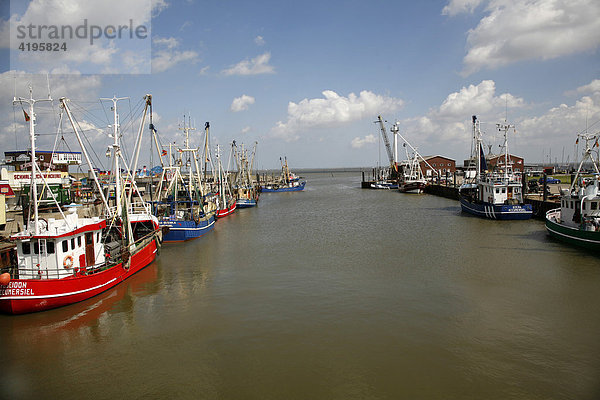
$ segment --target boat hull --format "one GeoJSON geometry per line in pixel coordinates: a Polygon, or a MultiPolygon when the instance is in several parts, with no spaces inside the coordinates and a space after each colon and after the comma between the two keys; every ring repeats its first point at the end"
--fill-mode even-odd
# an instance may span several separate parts
{"type": "Polygon", "coordinates": [[[117,264],[105,270],[93,274],[76,276],[60,279],[12,279],[8,286],[0,286],[0,312],[11,314],[21,314],[48,310],[82,301],[97,295],[113,287],[147,266],[155,259],[158,251],[157,239],[151,238],[140,249],[133,253],[127,267],[122,263],[117,264]]]}
{"type": "Polygon", "coordinates": [[[163,237],[163,242],[181,242],[199,238],[213,229],[215,222],[215,218],[214,214],[207,217],[203,218],[198,221],[174,219],[168,220],[161,220],[159,223],[162,228],[168,228],[168,230],[163,237]]]}
{"type": "Polygon", "coordinates": [[[276,189],[274,188],[263,187],[261,192],[286,192],[301,191],[304,189],[306,182],[302,181],[298,186],[286,187],[280,187],[276,189]]]}
{"type": "Polygon", "coordinates": [[[424,189],[425,189],[426,183],[422,182],[404,182],[406,183],[401,183],[399,186],[399,191],[403,193],[412,193],[419,194],[423,193],[424,189]]]}
{"type": "Polygon", "coordinates": [[[462,211],[484,218],[502,220],[526,220],[532,218],[532,206],[529,204],[519,204],[513,205],[482,203],[475,203],[460,195],[460,202],[462,211]]]}
{"type": "Polygon", "coordinates": [[[221,218],[227,216],[231,214],[235,211],[236,207],[236,203],[235,202],[228,208],[216,210],[216,216],[217,218],[221,218]]]}
{"type": "Polygon", "coordinates": [[[370,188],[375,189],[385,189],[389,190],[394,189],[398,189],[398,185],[393,183],[389,183],[388,182],[384,183],[372,183],[370,186],[370,188]]]}
{"type": "Polygon", "coordinates": [[[560,218],[560,209],[555,209],[547,212],[546,216],[545,225],[548,232],[553,238],[572,245],[585,248],[591,250],[600,250],[600,231],[588,231],[563,225],[556,220],[560,218]]]}
{"type": "Polygon", "coordinates": [[[236,207],[239,208],[247,208],[256,206],[257,203],[256,200],[250,199],[238,199],[236,202],[236,207]]]}

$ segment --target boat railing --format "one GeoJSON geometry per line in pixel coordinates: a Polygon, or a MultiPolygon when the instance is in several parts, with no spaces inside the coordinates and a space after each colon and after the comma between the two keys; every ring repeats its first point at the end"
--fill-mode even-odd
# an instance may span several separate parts
{"type": "Polygon", "coordinates": [[[5,267],[0,270],[1,273],[8,272],[14,279],[32,279],[37,280],[60,279],[85,275],[90,275],[102,271],[107,265],[106,261],[91,266],[79,267],[74,267],[67,269],[58,265],[54,267],[39,266],[29,267],[21,265],[5,267]]]}
{"type": "MultiPolygon", "coordinates": [[[[141,202],[136,202],[129,204],[128,211],[129,214],[151,214],[151,206],[149,203],[141,202]]],[[[117,215],[118,207],[110,207],[110,210],[113,215],[117,215]]]]}
{"type": "Polygon", "coordinates": [[[552,209],[546,212],[546,219],[550,220],[554,222],[559,223],[561,222],[561,209],[559,208],[554,208],[556,209],[552,209]]]}
{"type": "Polygon", "coordinates": [[[139,202],[134,202],[136,203],[131,203],[128,210],[130,214],[151,214],[151,208],[150,204],[143,202],[145,203],[139,202]]]}

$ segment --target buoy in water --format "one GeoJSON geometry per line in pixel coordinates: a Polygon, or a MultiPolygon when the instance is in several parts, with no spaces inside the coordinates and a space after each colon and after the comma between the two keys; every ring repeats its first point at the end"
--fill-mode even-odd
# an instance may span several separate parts
{"type": "Polygon", "coordinates": [[[10,274],[8,273],[2,273],[4,274],[0,274],[0,285],[4,286],[8,285],[11,279],[10,274]]]}

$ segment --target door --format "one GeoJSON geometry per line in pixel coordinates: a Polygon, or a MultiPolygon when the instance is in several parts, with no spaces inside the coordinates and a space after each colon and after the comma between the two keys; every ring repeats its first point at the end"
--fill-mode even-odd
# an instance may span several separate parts
{"type": "Polygon", "coordinates": [[[89,266],[93,266],[95,263],[94,240],[94,233],[92,232],[86,232],[85,235],[85,247],[86,265],[89,266]]]}

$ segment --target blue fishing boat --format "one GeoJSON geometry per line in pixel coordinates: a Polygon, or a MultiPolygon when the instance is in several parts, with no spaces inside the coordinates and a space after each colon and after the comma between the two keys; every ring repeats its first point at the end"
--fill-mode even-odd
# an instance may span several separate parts
{"type": "Polygon", "coordinates": [[[479,122],[476,116],[473,116],[473,151],[472,158],[474,170],[467,170],[467,180],[459,189],[459,198],[462,211],[484,218],[503,220],[524,220],[532,217],[532,205],[523,203],[523,185],[521,174],[514,172],[508,156],[507,130],[515,127],[507,124],[497,124],[498,129],[504,132],[504,165],[498,165],[491,172],[487,171],[487,165],[484,153],[479,122]]]}
{"type": "Polygon", "coordinates": [[[171,215],[167,217],[163,217],[159,219],[159,224],[163,229],[163,242],[177,242],[191,240],[202,236],[210,231],[214,228],[215,220],[215,214],[205,215],[196,219],[188,219],[184,217],[179,218],[175,215],[171,215]]]}
{"type": "MultiPolygon", "coordinates": [[[[159,201],[153,202],[154,212],[163,231],[163,242],[177,242],[190,240],[203,236],[214,228],[217,207],[215,201],[215,196],[206,193],[206,188],[199,172],[197,161],[198,157],[195,149],[192,149],[189,143],[189,132],[192,128],[185,126],[185,119],[183,129],[185,136],[185,148],[178,150],[179,158],[172,166],[171,144],[169,148],[169,166],[163,167],[158,190],[159,201]],[[182,173],[181,166],[189,166],[188,170],[182,173]],[[195,165],[195,170],[191,167],[195,165]]],[[[205,129],[210,125],[207,122],[205,129]]]]}
{"type": "Polygon", "coordinates": [[[290,171],[288,165],[286,156],[284,162],[280,156],[281,168],[283,169],[279,178],[266,183],[262,186],[261,191],[264,192],[283,192],[302,191],[306,185],[306,181],[301,181],[299,177],[290,171]]]}
{"type": "Polygon", "coordinates": [[[286,185],[281,186],[276,183],[267,185],[262,188],[262,192],[283,192],[302,191],[306,184],[305,180],[301,182],[291,182],[286,185]]]}

